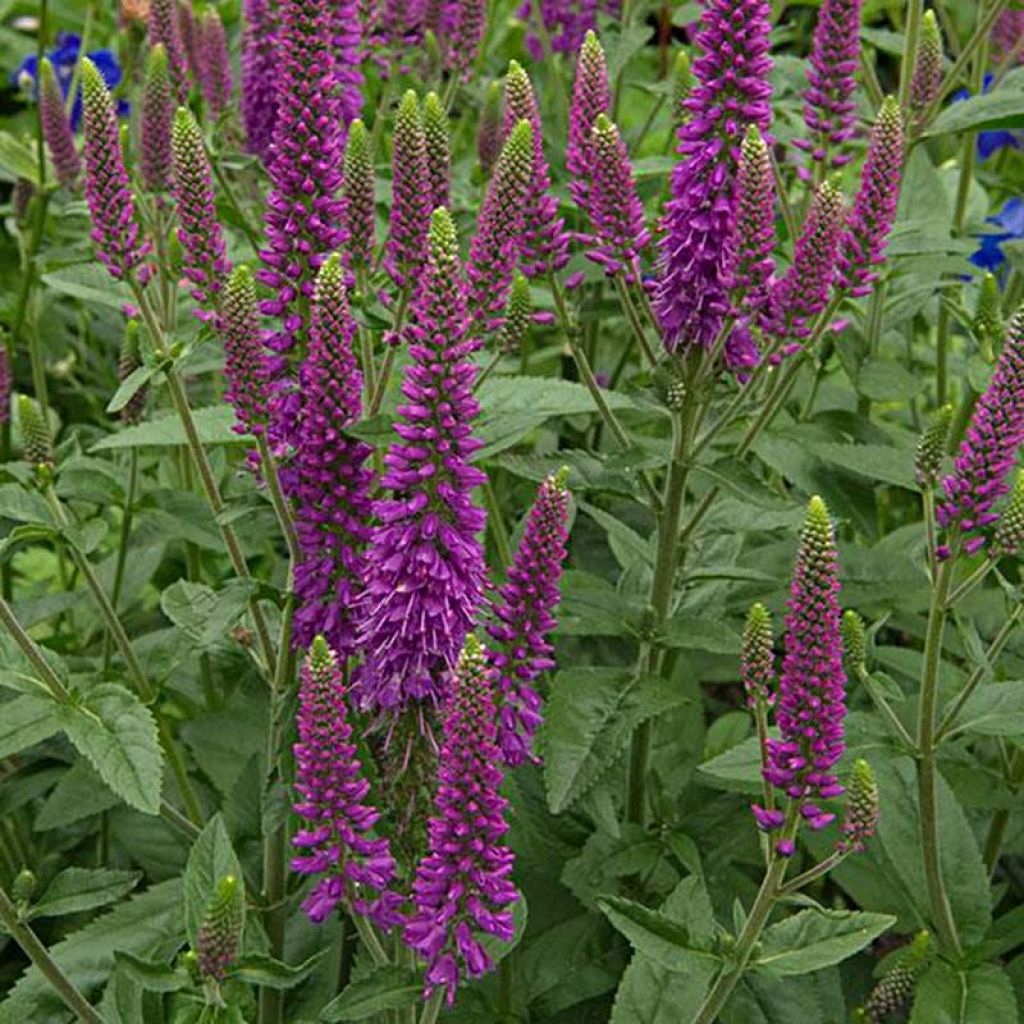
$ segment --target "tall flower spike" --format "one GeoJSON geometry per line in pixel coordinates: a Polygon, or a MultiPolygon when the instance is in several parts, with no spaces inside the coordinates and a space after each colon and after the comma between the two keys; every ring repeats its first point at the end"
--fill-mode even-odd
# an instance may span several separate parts
{"type": "Polygon", "coordinates": [[[97,256],[115,279],[125,278],[141,261],[147,248],[139,241],[139,227],[135,218],[134,201],[123,159],[119,129],[112,99],[99,70],[87,56],[80,61],[83,96],[83,127],[85,139],[86,197],[93,225],[91,236],[97,256]]]}
{"type": "Polygon", "coordinates": [[[503,110],[502,101],[502,88],[500,82],[492,82],[488,88],[481,113],[477,139],[477,154],[484,177],[489,177],[501,151],[503,110]]]}
{"type": "Polygon", "coordinates": [[[770,3],[766,0],[708,0],[703,11],[696,41],[702,52],[694,63],[696,85],[686,105],[690,117],[679,130],[679,160],[672,175],[672,197],[665,210],[660,274],[654,297],[655,310],[661,325],[665,346],[671,352],[696,345],[711,348],[728,312],[728,265],[729,241],[735,228],[735,162],[742,140],[749,124],[766,133],[770,119],[770,3]]]}
{"type": "Polygon", "coordinates": [[[367,653],[363,684],[365,702],[378,708],[401,709],[413,700],[439,700],[444,691],[446,673],[455,665],[463,642],[475,620],[483,592],[485,569],[479,534],[485,524],[484,512],[472,502],[472,490],[487,478],[468,461],[481,444],[470,433],[479,407],[472,393],[476,369],[470,359],[480,342],[467,333],[468,321],[454,224],[443,207],[433,213],[430,231],[430,259],[412,310],[410,357],[401,388],[406,401],[398,407],[398,439],[388,450],[381,486],[393,494],[375,503],[377,525],[368,559],[360,647],[367,653]]]}
{"type": "Polygon", "coordinates": [[[921,488],[932,488],[938,480],[941,467],[947,448],[954,411],[953,404],[947,404],[936,411],[932,422],[919,438],[915,455],[915,478],[921,488]]]}
{"type": "MultiPolygon", "coordinates": [[[[991,34],[992,55],[996,62],[1000,63],[1008,58],[1024,33],[1024,11],[1018,10],[1004,10],[998,17],[991,34]]],[[[1024,61],[1024,55],[1018,51],[1017,60],[1018,64],[1024,61]]]]}
{"type": "Polygon", "coordinates": [[[825,308],[836,272],[844,215],[843,196],[830,182],[824,182],[818,188],[802,233],[797,242],[793,262],[783,278],[771,289],[769,318],[766,328],[774,338],[775,347],[788,341],[805,338],[810,332],[813,319],[825,308]]]}
{"type": "Polygon", "coordinates": [[[431,195],[425,135],[417,97],[413,90],[407,90],[399,106],[393,131],[392,186],[393,193],[386,261],[387,269],[399,288],[413,288],[426,257],[431,195]]]}
{"type": "Polygon", "coordinates": [[[875,835],[879,817],[879,794],[873,771],[867,761],[858,758],[854,763],[848,790],[844,820],[841,829],[843,838],[838,843],[839,852],[862,852],[865,848],[867,841],[875,835]]]}
{"type": "Polygon", "coordinates": [[[193,285],[191,295],[201,309],[196,314],[202,319],[211,319],[217,308],[224,277],[230,272],[231,266],[226,256],[225,242],[216,213],[212,174],[201,131],[191,111],[183,107],[176,112],[172,130],[173,188],[180,224],[178,235],[183,255],[183,273],[193,285]]]}
{"type": "Polygon", "coordinates": [[[911,107],[914,112],[919,114],[928,108],[937,97],[942,84],[943,72],[943,41],[940,28],[934,11],[930,9],[924,13],[911,86],[911,107]]]}
{"type": "Polygon", "coordinates": [[[225,375],[228,387],[225,396],[235,410],[237,422],[235,432],[259,434],[265,430],[268,415],[269,387],[266,359],[262,344],[253,278],[248,267],[240,266],[231,275],[225,287],[219,325],[223,338],[225,354],[225,375]]]}
{"type": "Polygon", "coordinates": [[[749,611],[741,641],[740,658],[740,673],[748,707],[754,708],[760,700],[769,706],[775,701],[774,687],[775,673],[774,640],[771,615],[762,603],[755,603],[749,611]]]}
{"type": "Polygon", "coordinates": [[[532,309],[529,280],[517,271],[513,280],[506,308],[504,321],[499,337],[498,347],[501,352],[508,354],[518,352],[528,331],[532,309]]]}
{"type": "Polygon", "coordinates": [[[567,468],[543,480],[528,515],[524,534],[508,572],[508,577],[492,607],[495,619],[488,629],[494,644],[490,652],[490,662],[496,670],[500,694],[498,728],[499,743],[504,761],[511,766],[533,759],[533,738],[541,720],[541,699],[533,685],[542,672],[553,667],[552,647],[548,637],[555,625],[555,611],[560,597],[559,584],[565,558],[568,529],[569,493],[566,487],[567,468]]]}
{"type": "Polygon", "coordinates": [[[322,875],[302,905],[311,922],[324,922],[342,901],[357,894],[358,887],[367,886],[379,891],[386,888],[395,876],[395,864],[386,838],[374,838],[369,835],[380,813],[365,802],[371,786],[363,776],[349,722],[344,684],[335,654],[321,636],[316,638],[302,666],[297,719],[298,742],[294,746],[297,801],[292,809],[306,824],[292,840],[299,853],[292,859],[292,869],[302,875],[322,875]]]}
{"type": "Polygon", "coordinates": [[[507,802],[499,793],[502,777],[499,750],[495,742],[494,673],[487,665],[486,653],[472,634],[468,636],[455,673],[454,690],[445,708],[444,735],[439,758],[435,805],[437,813],[428,824],[429,853],[418,863],[413,884],[414,910],[404,930],[404,941],[426,961],[426,996],[437,986],[445,987],[449,1004],[453,1004],[460,974],[477,977],[492,969],[493,964],[478,936],[483,933],[509,942],[515,931],[510,907],[519,897],[510,877],[515,862],[512,852],[502,841],[507,828],[504,815],[507,802]]]}
{"type": "Polygon", "coordinates": [[[528,278],[563,268],[569,259],[568,239],[563,220],[558,215],[557,201],[550,193],[550,173],[543,147],[543,133],[539,111],[531,82],[523,67],[513,60],[509,63],[505,92],[504,135],[508,139],[521,120],[527,120],[532,129],[533,171],[526,198],[521,239],[519,244],[521,268],[528,278]]]}
{"type": "Polygon", "coordinates": [[[171,143],[171,129],[175,110],[166,52],[163,44],[157,43],[149,52],[147,56],[142,102],[141,127],[141,175],[143,186],[148,192],[159,193],[166,191],[170,184],[172,160],[171,143]]]}
{"type": "Polygon", "coordinates": [[[448,207],[451,171],[451,159],[448,116],[440,99],[435,92],[429,92],[424,101],[422,115],[431,210],[441,207],[448,207]]]}
{"type": "Polygon", "coordinates": [[[883,262],[888,236],[896,215],[903,155],[903,116],[895,98],[889,96],[883,103],[872,131],[867,156],[862,173],[861,182],[842,243],[840,257],[840,279],[842,287],[855,297],[870,294],[871,284],[877,277],[874,267],[883,262]]]}
{"type": "Polygon", "coordinates": [[[344,245],[343,201],[339,196],[343,158],[343,142],[331,36],[333,11],[323,0],[280,0],[277,9],[280,29],[275,72],[279,85],[275,127],[267,162],[272,184],[265,217],[267,246],[260,254],[263,265],[257,276],[260,282],[276,292],[275,297],[261,301],[260,312],[278,321],[278,328],[267,338],[268,347],[282,355],[270,368],[280,381],[274,403],[272,429],[275,443],[291,442],[300,403],[287,378],[288,360],[300,361],[309,329],[310,304],[320,263],[344,245]]]}
{"type": "Polygon", "coordinates": [[[276,35],[273,16],[267,0],[244,0],[241,69],[241,109],[248,151],[266,160],[276,123],[277,91],[276,35]]]}
{"type": "Polygon", "coordinates": [[[204,915],[198,932],[196,945],[197,963],[202,976],[222,983],[236,962],[240,953],[245,907],[244,890],[238,879],[231,875],[225,875],[217,884],[204,915]]]}
{"type": "Polygon", "coordinates": [[[229,104],[233,87],[232,68],[226,33],[219,13],[214,6],[204,11],[196,25],[197,39],[197,54],[201,91],[211,118],[216,120],[229,104]]]}
{"type": "Polygon", "coordinates": [[[69,189],[74,187],[81,173],[81,159],[77,149],[69,118],[65,110],[63,96],[51,62],[44,57],[40,66],[39,77],[39,113],[42,130],[53,164],[57,179],[62,186],[69,189]]]}
{"type": "Polygon", "coordinates": [[[359,116],[363,103],[363,77],[361,69],[362,55],[362,27],[359,15],[359,0],[334,0],[334,20],[332,41],[335,54],[335,78],[339,88],[340,116],[344,125],[348,125],[359,116]]]}
{"type": "Polygon", "coordinates": [[[301,602],[294,619],[294,638],[297,646],[308,647],[317,633],[322,633],[338,656],[346,659],[356,647],[354,615],[365,567],[364,549],[369,539],[371,469],[365,464],[371,451],[366,444],[347,435],[346,430],[360,418],[362,378],[352,347],[357,328],[349,309],[341,260],[335,253],[323,265],[318,275],[313,305],[309,349],[300,374],[302,403],[294,457],[290,467],[295,504],[295,527],[303,557],[295,571],[295,590],[301,602]]]}
{"type": "Polygon", "coordinates": [[[197,25],[193,9],[193,0],[177,0],[177,10],[180,38],[186,66],[193,80],[198,83],[201,78],[201,70],[198,49],[198,36],[197,25]]]}
{"type": "Polygon", "coordinates": [[[189,89],[185,52],[181,32],[181,25],[176,0],[150,0],[149,11],[148,34],[150,45],[162,44],[166,52],[170,79],[172,84],[176,101],[182,105],[186,102],[189,89]]]}
{"type": "Polygon", "coordinates": [[[18,401],[18,417],[22,439],[22,453],[24,461],[34,467],[45,466],[52,467],[54,463],[54,453],[51,432],[48,423],[44,420],[41,408],[34,400],[22,394],[18,401]]]}
{"type": "Polygon", "coordinates": [[[842,166],[852,158],[851,154],[835,151],[855,133],[856,87],[855,74],[859,66],[860,44],[861,0],[823,0],[818,16],[807,67],[808,88],[804,95],[804,118],[809,138],[794,140],[794,145],[808,153],[820,180],[828,170],[842,166]]]}
{"type": "Polygon", "coordinates": [[[946,497],[936,509],[937,520],[950,536],[937,552],[940,558],[950,556],[953,536],[959,535],[966,553],[973,554],[985,545],[987,528],[999,518],[992,505],[1009,490],[1007,478],[1016,460],[1017,449],[1024,440],[1024,307],[1013,318],[989,385],[977,402],[955,463],[955,471],[942,482],[946,497]]]}
{"type": "Polygon", "coordinates": [[[599,114],[594,124],[591,141],[592,175],[588,204],[595,232],[596,245],[587,251],[587,257],[602,266],[609,275],[622,272],[630,283],[639,277],[638,259],[640,252],[649,244],[650,236],[646,226],[643,206],[638,195],[628,151],[615,124],[604,114],[599,114]]]}
{"type": "Polygon", "coordinates": [[[737,220],[730,263],[733,303],[740,309],[755,311],[765,306],[774,267],[773,253],[776,241],[775,220],[775,189],[770,155],[765,141],[756,127],[751,125],[743,141],[737,176],[737,220]]]}
{"type": "Polygon", "coordinates": [[[447,63],[449,70],[467,80],[471,75],[473,65],[477,58],[485,34],[487,21],[487,0],[453,0],[453,23],[451,37],[447,50],[447,63]]]}
{"type": "Polygon", "coordinates": [[[347,248],[352,267],[367,269],[372,265],[375,238],[375,172],[370,143],[370,138],[363,122],[357,118],[350,126],[345,148],[343,186],[345,213],[348,239],[347,248]]]}
{"type": "Polygon", "coordinates": [[[516,263],[518,237],[522,229],[524,204],[530,185],[533,167],[532,130],[529,121],[523,120],[515,128],[504,144],[479,215],[476,233],[471,241],[466,272],[470,289],[470,310],[475,330],[493,330],[501,326],[502,314],[516,263]]]}
{"type": "MultiPolygon", "coordinates": [[[[840,627],[838,560],[828,509],[819,497],[811,498],[800,539],[786,621],[785,650],[775,715],[781,737],[768,741],[768,762],[764,770],[765,779],[799,805],[800,816],[815,831],[828,825],[836,817],[817,806],[815,798],[830,799],[844,792],[832,770],[844,751],[845,684],[840,627]]],[[[787,856],[791,849],[779,850],[787,856]]]]}
{"type": "Polygon", "coordinates": [[[594,162],[592,147],[592,134],[594,123],[599,115],[608,113],[612,106],[604,51],[595,33],[588,30],[578,56],[572,101],[569,116],[568,139],[566,151],[566,164],[570,177],[569,192],[577,206],[589,213],[588,199],[594,162]]]}

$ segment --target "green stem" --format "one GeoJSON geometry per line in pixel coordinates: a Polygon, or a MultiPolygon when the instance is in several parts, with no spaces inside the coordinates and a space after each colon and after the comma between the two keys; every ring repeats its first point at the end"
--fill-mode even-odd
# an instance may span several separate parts
{"type": "Polygon", "coordinates": [[[913,751],[916,747],[915,741],[893,710],[878,686],[866,671],[862,667],[857,673],[857,678],[867,691],[870,698],[886,719],[892,731],[904,745],[908,751],[913,751]]]}
{"type": "Polygon", "coordinates": [[[871,102],[872,107],[877,110],[884,101],[885,95],[878,78],[873,58],[866,47],[862,45],[860,49],[860,64],[863,84],[871,102]]]}
{"type": "Polygon", "coordinates": [[[371,923],[362,915],[355,912],[349,905],[346,908],[360,938],[375,965],[382,966],[390,963],[390,959],[371,923]]]}
{"type": "MultiPolygon", "coordinates": [[[[127,560],[128,548],[133,521],[134,507],[138,483],[138,449],[133,447],[129,454],[129,469],[128,484],[120,528],[114,578],[111,595],[111,603],[116,611],[119,604],[127,560]]],[[[112,646],[112,638],[109,629],[104,638],[103,659],[104,672],[109,671],[112,646]]]]}
{"type": "Polygon", "coordinates": [[[104,1019],[89,1003],[83,994],[58,965],[28,923],[24,921],[4,889],[0,886],[0,918],[6,930],[82,1024],[105,1024],[104,1019]]]}
{"type": "Polygon", "coordinates": [[[923,15],[923,0],[907,0],[904,33],[904,44],[901,62],[898,99],[901,108],[904,112],[909,108],[910,92],[916,61],[916,57],[919,43],[921,23],[923,15]]]}
{"type": "Polygon", "coordinates": [[[13,321],[12,336],[15,344],[20,340],[24,342],[29,353],[34,394],[45,422],[49,422],[49,402],[44,359],[41,351],[38,329],[29,332],[27,337],[23,337],[31,294],[37,277],[36,266],[50,198],[48,190],[41,186],[33,205],[34,220],[25,253],[23,275],[13,321]]]}
{"type": "Polygon", "coordinates": [[[996,564],[994,559],[988,558],[952,591],[948,599],[947,607],[951,608],[970,593],[981,583],[996,564]]]}
{"type": "Polygon", "coordinates": [[[847,854],[836,851],[822,861],[793,879],[780,888],[779,892],[780,896],[788,897],[795,894],[812,882],[830,872],[844,860],[847,854]]]}
{"type": "Polygon", "coordinates": [[[218,184],[239,222],[241,229],[254,253],[258,257],[261,247],[261,237],[259,231],[251,225],[242,207],[235,191],[220,165],[220,161],[215,157],[210,161],[218,184]]]}
{"type": "Polygon", "coordinates": [[[942,645],[954,558],[940,564],[934,585],[925,641],[917,736],[917,768],[920,835],[926,883],[933,921],[940,940],[950,952],[959,955],[960,945],[941,869],[939,834],[935,724],[942,645]]]}
{"type": "Polygon", "coordinates": [[[616,273],[613,278],[623,311],[640,348],[649,366],[657,366],[658,359],[647,337],[637,309],[629,293],[628,287],[621,273],[616,273]]]}
{"type": "Polygon", "coordinates": [[[66,705],[73,703],[72,696],[44,656],[41,650],[16,617],[13,610],[5,599],[0,598],[0,620],[23,653],[39,674],[41,682],[57,702],[66,705]]]}
{"type": "Polygon", "coordinates": [[[396,337],[387,347],[383,364],[370,400],[367,415],[372,416],[378,412],[382,404],[390,379],[400,342],[399,337],[404,324],[410,298],[410,292],[407,287],[401,294],[393,321],[392,331],[396,337]]]}
{"type": "MultiPolygon", "coordinates": [[[[1010,809],[1004,808],[996,812],[990,825],[983,848],[984,863],[990,877],[994,872],[998,862],[1001,849],[1010,818],[1010,809]]],[[[1016,797],[1018,789],[1024,781],[1024,749],[1018,747],[1013,753],[1007,775],[1007,780],[1016,797]]]]}
{"type": "Polygon", "coordinates": [[[300,545],[289,506],[282,489],[276,461],[270,450],[266,435],[261,433],[257,439],[261,470],[267,482],[268,490],[277,519],[285,539],[292,565],[297,565],[302,556],[300,545]]]}
{"type": "Polygon", "coordinates": [[[439,1016],[442,1005],[444,994],[444,989],[438,989],[432,995],[423,1008],[420,1018],[420,1024],[435,1024],[439,1016]]]}
{"type": "Polygon", "coordinates": [[[488,510],[487,527],[491,532],[497,553],[499,562],[503,568],[507,568],[512,562],[512,553],[510,540],[500,505],[495,494],[492,484],[488,481],[483,487],[484,499],[488,510]]]}

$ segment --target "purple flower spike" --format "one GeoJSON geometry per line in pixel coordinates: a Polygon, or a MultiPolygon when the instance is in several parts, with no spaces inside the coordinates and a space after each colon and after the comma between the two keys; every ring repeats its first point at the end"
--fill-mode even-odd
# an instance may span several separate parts
{"type": "Polygon", "coordinates": [[[591,192],[589,206],[598,245],[587,251],[588,258],[602,266],[608,275],[623,272],[630,283],[638,277],[638,256],[651,240],[645,221],[644,210],[638,195],[628,152],[616,126],[604,114],[600,114],[594,124],[591,143],[592,169],[591,192]]]}
{"type": "Polygon", "coordinates": [[[926,110],[937,97],[941,88],[943,76],[943,41],[941,32],[934,10],[927,10],[923,17],[920,37],[911,84],[911,109],[919,114],[926,110]]]}
{"type": "Polygon", "coordinates": [[[185,53],[181,30],[181,24],[176,0],[150,0],[149,10],[148,33],[150,45],[163,44],[167,56],[169,73],[176,101],[181,104],[186,103],[189,87],[185,53]]]}
{"type": "Polygon", "coordinates": [[[567,470],[563,469],[542,482],[528,517],[523,537],[493,608],[496,621],[487,629],[495,643],[488,659],[497,671],[501,696],[498,729],[501,752],[506,764],[518,765],[535,758],[532,752],[533,737],[542,720],[540,696],[532,685],[542,672],[553,667],[552,648],[548,636],[556,624],[554,613],[560,597],[559,584],[566,552],[569,503],[569,493],[565,485],[567,470]]]}
{"type": "Polygon", "coordinates": [[[451,159],[448,117],[437,93],[431,92],[426,97],[423,104],[422,117],[431,207],[431,212],[438,207],[448,207],[451,175],[451,159]]]}
{"type": "Polygon", "coordinates": [[[889,232],[895,219],[899,193],[903,154],[903,117],[896,98],[888,97],[883,104],[873,129],[858,191],[840,252],[840,279],[843,287],[856,297],[871,293],[871,283],[878,277],[873,268],[883,261],[889,232]]]}
{"type": "Polygon", "coordinates": [[[39,110],[43,136],[51,156],[57,179],[63,187],[73,189],[81,173],[82,163],[76,145],[70,122],[64,107],[63,95],[51,62],[44,56],[39,73],[39,110]]]}
{"type": "Polygon", "coordinates": [[[770,3],[766,0],[707,0],[696,39],[702,53],[694,62],[695,86],[685,105],[690,117],[679,129],[679,159],[672,176],[672,197],[666,208],[660,275],[654,295],[654,304],[668,352],[697,345],[711,348],[729,311],[729,251],[735,224],[735,178],[737,157],[747,128],[752,124],[765,134],[770,121],[770,3]]]}
{"type": "Polygon", "coordinates": [[[391,497],[375,503],[377,521],[367,567],[360,645],[366,653],[362,696],[371,707],[399,710],[412,700],[440,700],[445,674],[454,666],[464,639],[474,624],[481,599],[485,574],[483,551],[478,535],[486,522],[483,511],[472,502],[471,491],[487,478],[467,461],[480,445],[470,432],[479,407],[472,393],[476,369],[470,358],[481,342],[467,333],[468,320],[454,224],[444,208],[434,211],[430,231],[430,259],[413,307],[409,364],[401,387],[406,401],[399,406],[395,429],[400,439],[387,451],[382,487],[392,491],[391,497]]]}
{"type": "Polygon", "coordinates": [[[939,550],[940,557],[949,557],[954,546],[954,538],[960,536],[965,553],[972,554],[985,546],[989,527],[1000,518],[992,507],[1010,488],[1008,477],[1016,461],[1017,449],[1024,440],[1024,309],[1020,309],[1012,319],[989,386],[977,402],[955,463],[954,472],[943,481],[946,498],[936,509],[938,521],[950,537],[939,550]]]}
{"type": "Polygon", "coordinates": [[[588,30],[578,56],[569,123],[566,162],[570,176],[569,191],[575,203],[584,211],[590,213],[588,198],[593,170],[592,133],[594,123],[600,114],[607,114],[612,106],[604,51],[595,33],[588,30]]]}
{"type": "Polygon", "coordinates": [[[511,61],[506,78],[504,124],[504,133],[507,140],[521,120],[527,120],[532,130],[533,158],[533,174],[526,198],[521,239],[519,244],[521,268],[524,274],[530,278],[563,268],[569,260],[568,236],[555,199],[550,193],[550,173],[543,147],[543,134],[538,107],[531,82],[525,70],[515,61],[511,61]]]}
{"type": "Polygon", "coordinates": [[[770,281],[774,268],[773,254],[776,241],[775,218],[775,186],[768,147],[757,128],[751,125],[743,142],[737,176],[736,230],[733,238],[730,259],[732,297],[735,309],[755,315],[766,306],[770,281]]]}
{"type": "Polygon", "coordinates": [[[769,319],[766,329],[774,338],[774,348],[792,339],[802,339],[810,334],[813,319],[825,308],[836,270],[844,213],[842,194],[830,183],[825,181],[817,190],[802,233],[797,243],[793,262],[784,277],[772,286],[769,319]]]}
{"type": "MultiPolygon", "coordinates": [[[[267,248],[259,253],[263,264],[257,279],[277,294],[260,302],[261,313],[279,321],[279,328],[267,338],[268,347],[282,355],[271,367],[275,376],[284,377],[289,357],[300,360],[302,344],[308,336],[310,308],[318,268],[331,253],[342,249],[345,241],[343,201],[339,197],[343,156],[342,127],[334,75],[335,61],[331,40],[331,9],[321,0],[281,0],[278,9],[280,35],[274,73],[279,83],[276,120],[267,163],[273,186],[267,201],[266,220],[267,248]]],[[[291,442],[299,402],[282,380],[273,414],[274,444],[291,442]]]]}
{"type": "Polygon", "coordinates": [[[522,119],[509,136],[501,152],[479,215],[477,230],[471,242],[466,273],[470,287],[470,308],[474,330],[493,330],[501,326],[503,313],[517,259],[517,246],[523,223],[523,210],[533,171],[533,150],[532,131],[529,121],[522,119]]]}
{"type": "Polygon", "coordinates": [[[196,26],[197,38],[197,53],[200,87],[211,118],[215,121],[229,104],[233,87],[232,68],[226,33],[217,8],[209,8],[204,12],[196,26]]]}
{"type": "Polygon", "coordinates": [[[178,236],[183,252],[183,273],[193,285],[191,295],[201,309],[197,314],[202,319],[210,319],[217,308],[224,278],[232,268],[226,256],[224,237],[216,214],[211,167],[203,142],[202,133],[191,111],[181,106],[176,113],[172,130],[173,188],[180,224],[178,236]]]}
{"type": "Polygon", "coordinates": [[[334,24],[332,41],[335,54],[335,77],[340,91],[340,114],[343,124],[347,126],[360,115],[363,103],[362,91],[363,77],[361,69],[363,37],[358,0],[334,0],[334,24]]]}
{"type": "Polygon", "coordinates": [[[166,192],[170,184],[172,161],[171,133],[175,107],[165,48],[159,42],[150,51],[147,58],[141,117],[141,175],[144,188],[149,192],[156,193],[166,192]]]}
{"type": "Polygon", "coordinates": [[[86,197],[93,225],[91,236],[97,256],[115,279],[122,279],[138,267],[148,247],[140,241],[138,224],[135,217],[134,201],[122,154],[118,124],[112,99],[100,72],[90,59],[86,57],[81,62],[83,101],[83,127],[85,139],[86,197]]]}
{"type": "Polygon", "coordinates": [[[526,21],[531,28],[525,41],[532,60],[539,61],[547,59],[543,35],[554,53],[577,53],[587,31],[596,29],[599,11],[614,17],[620,16],[621,0],[538,0],[525,0],[519,10],[519,17],[526,21]],[[544,32],[535,27],[538,14],[543,24],[544,32]]]}
{"type": "Polygon", "coordinates": [[[471,76],[473,65],[477,58],[485,34],[487,22],[487,0],[453,0],[453,23],[451,36],[446,55],[446,63],[450,71],[468,81],[471,76]]]}
{"type": "Polygon", "coordinates": [[[426,141],[416,92],[408,90],[398,108],[393,135],[392,180],[393,193],[386,263],[388,271],[399,288],[413,288],[426,259],[428,230],[432,209],[430,179],[427,162],[426,141]]]}
{"type": "Polygon", "coordinates": [[[369,135],[362,121],[357,118],[350,126],[345,149],[343,183],[345,212],[348,240],[348,254],[353,267],[369,268],[372,264],[375,239],[375,170],[372,157],[369,135]]]}
{"type": "Polygon", "coordinates": [[[804,119],[810,138],[793,141],[796,147],[807,152],[822,177],[829,169],[841,167],[852,158],[851,154],[834,152],[852,137],[855,130],[856,90],[855,73],[859,67],[861,10],[862,0],[823,0],[814,33],[807,71],[808,88],[804,95],[804,119]]]}
{"type": "Polygon", "coordinates": [[[482,172],[485,177],[489,177],[501,151],[502,143],[502,126],[503,114],[502,90],[500,82],[492,82],[488,88],[480,118],[477,140],[477,152],[482,172]]]}
{"type": "Polygon", "coordinates": [[[844,751],[845,683],[840,625],[838,559],[827,507],[817,495],[811,499],[802,530],[786,617],[785,651],[775,715],[781,738],[768,740],[768,761],[764,771],[765,780],[799,803],[800,814],[812,830],[826,826],[834,816],[818,808],[813,799],[830,799],[844,792],[832,770],[844,751]]]}
{"type": "Polygon", "coordinates": [[[294,619],[294,638],[297,646],[308,647],[316,634],[322,633],[334,651],[344,660],[356,650],[354,612],[365,567],[364,549],[369,539],[371,470],[365,465],[371,449],[364,443],[348,436],[344,431],[361,417],[362,378],[352,347],[357,328],[350,311],[344,284],[344,267],[336,254],[324,263],[318,276],[313,306],[309,350],[300,373],[302,404],[296,439],[295,455],[289,468],[294,497],[296,530],[303,556],[295,571],[295,590],[301,602],[294,619]]]}
{"type": "Polygon", "coordinates": [[[225,375],[228,386],[224,396],[234,408],[236,416],[235,432],[259,435],[265,431],[268,414],[269,384],[265,355],[262,343],[253,277],[247,266],[240,266],[232,273],[225,286],[218,326],[223,338],[225,357],[225,375]]]}
{"type": "Polygon", "coordinates": [[[274,130],[277,106],[277,83],[276,36],[273,17],[267,0],[245,0],[242,42],[241,110],[249,152],[266,160],[274,130]]]}
{"type": "Polygon", "coordinates": [[[443,741],[440,752],[434,815],[428,825],[429,853],[418,863],[412,889],[415,909],[404,930],[404,941],[426,961],[425,998],[438,986],[446,988],[448,1004],[453,1004],[460,975],[479,977],[494,967],[479,938],[480,932],[510,942],[515,932],[511,905],[519,899],[511,878],[515,857],[502,840],[507,828],[504,816],[507,801],[498,793],[502,780],[495,735],[492,670],[487,668],[486,653],[472,634],[468,636],[454,677],[454,690],[445,708],[443,741]]]}
{"type": "Polygon", "coordinates": [[[292,870],[305,875],[322,876],[302,904],[309,919],[317,924],[327,919],[341,902],[360,894],[363,886],[383,891],[395,876],[395,864],[386,838],[373,838],[369,835],[380,813],[365,802],[371,786],[363,776],[347,715],[345,688],[335,655],[321,636],[316,638],[302,667],[297,724],[299,742],[294,745],[297,801],[292,809],[305,823],[292,842],[299,852],[291,862],[292,870]]]}

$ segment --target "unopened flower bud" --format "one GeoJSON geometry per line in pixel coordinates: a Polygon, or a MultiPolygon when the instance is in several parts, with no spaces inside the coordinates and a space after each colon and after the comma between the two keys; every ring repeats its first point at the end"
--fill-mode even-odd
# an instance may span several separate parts
{"type": "Polygon", "coordinates": [[[238,955],[244,921],[244,891],[238,880],[233,875],[226,875],[220,880],[209,903],[197,937],[196,952],[200,974],[217,982],[225,980],[238,955]]]}
{"type": "Polygon", "coordinates": [[[879,815],[879,793],[873,772],[868,762],[859,758],[854,764],[848,788],[845,817],[841,829],[844,838],[839,841],[838,848],[841,852],[863,852],[866,841],[875,834],[879,815]]]}
{"type": "Polygon", "coordinates": [[[954,410],[952,404],[947,404],[938,410],[931,425],[924,431],[918,442],[915,457],[915,476],[918,483],[922,488],[929,488],[934,486],[938,479],[943,457],[945,453],[954,410]]]}

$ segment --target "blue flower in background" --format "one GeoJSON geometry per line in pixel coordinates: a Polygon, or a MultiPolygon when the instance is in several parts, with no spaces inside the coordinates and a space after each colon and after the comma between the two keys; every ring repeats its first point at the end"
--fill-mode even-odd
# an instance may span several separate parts
{"type": "MultiPolygon", "coordinates": [[[[78,34],[61,32],[57,35],[56,46],[46,54],[52,64],[65,100],[70,89],[81,46],[81,38],[78,34]]],[[[91,51],[87,54],[100,72],[109,89],[114,89],[121,81],[122,73],[115,54],[108,49],[91,51]]],[[[25,58],[11,76],[11,83],[35,95],[38,76],[37,59],[34,53],[25,58]]],[[[82,102],[81,91],[79,87],[71,112],[72,127],[77,130],[81,118],[82,102]]],[[[126,102],[118,101],[118,113],[124,115],[129,108],[126,102]]]]}
{"type": "Polygon", "coordinates": [[[1024,197],[1011,197],[1004,205],[1000,212],[986,218],[986,222],[1001,228],[998,232],[976,236],[979,240],[981,247],[969,258],[975,265],[998,276],[1006,261],[1002,248],[1002,243],[1012,240],[1024,239],[1024,197]]]}
{"type": "MultiPolygon", "coordinates": [[[[1005,148],[1021,149],[1024,144],[1024,133],[1019,131],[1001,130],[979,132],[977,145],[980,158],[985,161],[994,153],[1005,148]]],[[[971,94],[968,89],[962,89],[953,94],[952,101],[956,102],[970,98],[971,94]]],[[[989,93],[994,77],[991,73],[987,73],[984,78],[982,91],[983,95],[989,93]]]]}

